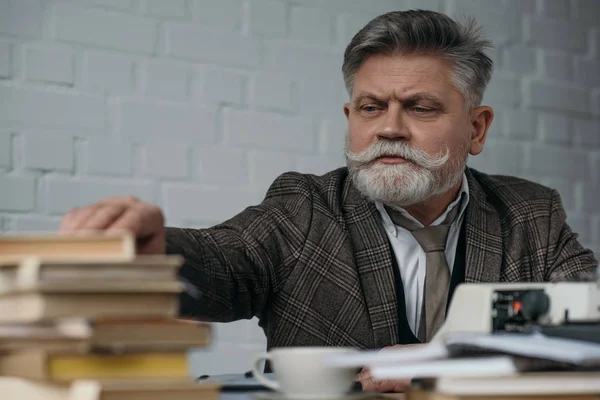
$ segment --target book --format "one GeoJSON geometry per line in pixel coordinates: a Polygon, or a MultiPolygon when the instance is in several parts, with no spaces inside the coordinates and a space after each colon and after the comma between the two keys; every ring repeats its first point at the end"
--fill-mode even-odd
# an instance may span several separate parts
{"type": "Polygon", "coordinates": [[[600,344],[579,340],[555,337],[550,337],[538,332],[526,333],[466,334],[449,334],[444,341],[446,347],[451,355],[457,356],[475,354],[504,354],[541,359],[582,366],[591,365],[600,365],[600,344]]]}
{"type": "Polygon", "coordinates": [[[56,352],[39,349],[31,349],[0,355],[0,375],[18,377],[40,381],[67,382],[83,379],[120,379],[125,380],[148,379],[189,379],[187,351],[128,353],[121,354],[101,353],[56,352]]]}
{"type": "Polygon", "coordinates": [[[220,400],[220,385],[200,385],[190,379],[173,380],[161,379],[154,379],[152,380],[80,380],[72,382],[68,400],[181,400],[220,400]]]}
{"type": "Polygon", "coordinates": [[[138,351],[150,349],[179,349],[208,347],[212,342],[212,325],[208,323],[173,318],[165,319],[150,318],[140,319],[132,319],[116,318],[110,319],[100,318],[89,322],[92,333],[88,343],[92,349],[101,349],[118,348],[122,351],[138,351]]]}
{"type": "Polygon", "coordinates": [[[220,387],[216,385],[199,385],[190,379],[172,379],[132,380],[113,379],[109,380],[92,380],[86,379],[60,383],[37,381],[16,377],[0,377],[0,391],[3,400],[150,400],[218,400],[220,387]]]}
{"type": "Polygon", "coordinates": [[[172,318],[178,315],[179,303],[179,287],[164,287],[159,291],[146,292],[102,293],[40,293],[32,292],[8,294],[0,296],[0,324],[18,324],[33,323],[57,319],[83,317],[81,318],[105,318],[112,317],[137,319],[142,318],[172,318]]]}
{"type": "Polygon", "coordinates": [[[103,318],[95,319],[74,318],[34,324],[8,324],[0,325],[0,353],[36,347],[50,350],[55,349],[76,349],[83,351],[137,352],[150,350],[165,351],[207,347],[212,341],[212,324],[178,319],[138,318],[133,319],[119,318],[109,319],[103,318]]]}
{"type": "Polygon", "coordinates": [[[414,390],[406,393],[405,400],[598,400],[598,395],[593,393],[585,394],[576,394],[552,395],[550,396],[546,394],[542,395],[514,395],[509,396],[503,395],[485,395],[481,396],[475,395],[454,395],[430,391],[414,390]]]}
{"type": "Polygon", "coordinates": [[[513,375],[524,369],[518,360],[508,356],[493,356],[493,357],[450,359],[435,360],[427,362],[386,365],[374,365],[369,367],[370,373],[373,378],[377,380],[384,380],[409,379],[433,377],[470,377],[493,376],[502,376],[513,375]]]}
{"type": "Polygon", "coordinates": [[[350,367],[381,367],[401,365],[414,365],[448,359],[475,356],[495,356],[504,355],[543,360],[559,363],[566,363],[574,365],[591,365],[600,364],[600,344],[586,341],[564,338],[550,337],[538,332],[531,333],[456,333],[448,334],[441,342],[431,342],[418,346],[403,348],[393,348],[376,351],[370,350],[349,354],[331,355],[324,361],[333,366],[350,367]]]}
{"type": "Polygon", "coordinates": [[[85,257],[90,259],[94,258],[100,260],[130,260],[135,257],[135,239],[133,235],[127,232],[92,231],[73,234],[50,233],[10,234],[0,235],[0,258],[15,258],[27,256],[35,256],[45,259],[74,257],[78,258],[85,257]]]}
{"type": "Polygon", "coordinates": [[[505,376],[489,377],[441,377],[421,381],[416,384],[415,388],[441,394],[457,396],[512,396],[547,396],[566,395],[576,396],[594,394],[600,397],[600,370],[598,371],[563,371],[529,372],[505,376]]]}
{"type": "Polygon", "coordinates": [[[0,376],[0,392],[2,400],[69,400],[71,389],[71,385],[67,383],[59,383],[59,384],[35,381],[17,377],[0,376]]]}
{"type": "Polygon", "coordinates": [[[436,342],[432,342],[418,346],[412,346],[404,348],[386,348],[379,350],[364,350],[359,352],[344,354],[334,354],[326,358],[324,362],[333,367],[349,367],[360,368],[364,366],[413,363],[431,360],[448,358],[451,355],[444,343],[436,342]]]}
{"type": "Polygon", "coordinates": [[[184,261],[182,257],[173,255],[154,255],[152,256],[137,256],[129,260],[100,260],[92,258],[80,257],[56,258],[49,260],[38,257],[28,256],[20,258],[0,259],[0,295],[8,293],[29,291],[46,292],[86,292],[97,291],[101,292],[154,291],[169,291],[175,288],[182,290],[183,286],[178,281],[177,272],[184,261]]]}

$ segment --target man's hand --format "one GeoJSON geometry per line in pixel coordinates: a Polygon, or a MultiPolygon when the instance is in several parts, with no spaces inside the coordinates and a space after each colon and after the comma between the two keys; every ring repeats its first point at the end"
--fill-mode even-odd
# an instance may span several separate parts
{"type": "Polygon", "coordinates": [[[61,233],[70,233],[79,231],[102,230],[123,230],[132,232],[137,240],[137,254],[165,254],[165,236],[164,217],[160,208],[140,201],[132,196],[123,198],[109,198],[89,206],[73,209],[64,215],[59,229],[61,233]]]}
{"type": "MultiPolygon", "coordinates": [[[[370,372],[367,368],[363,368],[363,370],[357,375],[356,380],[360,382],[362,386],[362,390],[365,392],[393,392],[402,393],[407,391],[411,385],[411,379],[389,380],[374,380],[371,376],[370,372]]],[[[419,346],[422,346],[426,344],[416,343],[418,344],[399,345],[391,346],[383,348],[381,351],[385,351],[391,349],[395,349],[419,346]]]]}

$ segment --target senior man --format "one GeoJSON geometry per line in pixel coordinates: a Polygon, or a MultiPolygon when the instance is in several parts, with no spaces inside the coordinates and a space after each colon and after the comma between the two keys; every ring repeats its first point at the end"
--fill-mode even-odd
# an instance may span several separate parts
{"type": "MultiPolygon", "coordinates": [[[[597,264],[592,252],[582,247],[569,226],[557,191],[514,177],[488,175],[467,167],[467,157],[482,152],[494,110],[480,103],[492,73],[492,62],[485,52],[489,45],[474,22],[461,25],[442,13],[420,10],[387,13],[372,20],[354,36],[345,51],[342,69],[350,100],[343,108],[348,124],[346,151],[347,166],[319,176],[290,172],[276,178],[261,204],[252,205],[226,221],[208,229],[165,228],[161,209],[132,198],[113,198],[68,212],[60,225],[63,232],[93,229],[130,229],[139,239],[138,252],[181,254],[186,259],[180,277],[189,287],[181,297],[181,314],[204,320],[225,322],[257,317],[266,335],[268,348],[287,346],[347,346],[369,349],[428,342],[444,321],[446,308],[456,285],[462,282],[519,282],[564,280],[591,272],[597,264]]],[[[371,382],[366,371],[358,376],[366,390],[403,391],[407,382],[379,384],[371,382]]]]}

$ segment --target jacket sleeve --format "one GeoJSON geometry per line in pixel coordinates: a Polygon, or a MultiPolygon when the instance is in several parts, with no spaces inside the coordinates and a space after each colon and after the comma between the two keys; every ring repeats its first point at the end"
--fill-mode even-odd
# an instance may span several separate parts
{"type": "Polygon", "coordinates": [[[312,211],[311,192],[305,178],[298,173],[286,173],[277,178],[268,190],[264,200],[260,204],[249,207],[225,222],[207,229],[188,229],[168,227],[166,231],[167,254],[181,254],[185,261],[178,275],[186,288],[180,297],[180,315],[206,321],[227,322],[242,319],[249,319],[262,313],[267,305],[270,297],[280,289],[302,250],[310,227],[312,211]]]}
{"type": "Polygon", "coordinates": [[[551,203],[547,261],[546,280],[551,281],[560,281],[576,279],[585,279],[595,275],[598,263],[592,251],[584,247],[578,240],[579,235],[573,231],[567,222],[567,217],[559,194],[556,190],[552,190],[551,203]]]}

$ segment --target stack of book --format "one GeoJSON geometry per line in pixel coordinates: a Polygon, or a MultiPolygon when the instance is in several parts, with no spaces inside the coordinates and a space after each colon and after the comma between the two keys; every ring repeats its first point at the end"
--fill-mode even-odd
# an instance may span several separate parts
{"type": "Polygon", "coordinates": [[[218,388],[194,383],[188,367],[188,352],[190,348],[207,347],[211,342],[211,324],[177,319],[179,294],[183,288],[176,275],[183,261],[178,255],[136,255],[134,238],[126,233],[94,233],[83,235],[0,236],[0,393],[3,400],[21,399],[44,400],[179,399],[215,399],[218,395],[218,388]]]}
{"type": "Polygon", "coordinates": [[[537,400],[545,399],[560,400],[596,400],[600,398],[600,343],[547,336],[538,332],[526,333],[503,333],[493,334],[464,332],[449,334],[441,341],[428,343],[419,347],[396,348],[380,351],[364,351],[348,355],[334,355],[327,362],[333,367],[368,367],[374,380],[412,380],[412,387],[405,396],[406,400],[537,400]]]}

